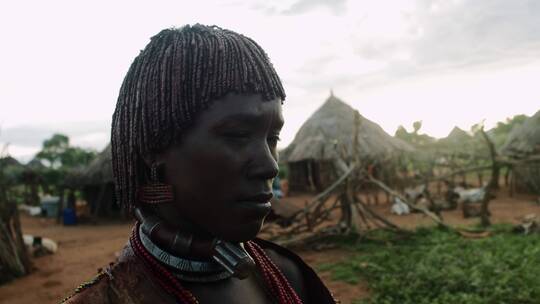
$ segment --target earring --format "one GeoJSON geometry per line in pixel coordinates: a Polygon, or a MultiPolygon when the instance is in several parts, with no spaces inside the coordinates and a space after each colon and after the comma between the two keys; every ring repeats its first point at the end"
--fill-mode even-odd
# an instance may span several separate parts
{"type": "Polygon", "coordinates": [[[158,204],[169,203],[173,202],[173,189],[172,185],[165,184],[161,179],[160,173],[164,171],[159,169],[164,169],[164,164],[159,164],[153,163],[150,168],[150,182],[140,187],[137,193],[137,198],[139,202],[146,204],[158,204]]]}

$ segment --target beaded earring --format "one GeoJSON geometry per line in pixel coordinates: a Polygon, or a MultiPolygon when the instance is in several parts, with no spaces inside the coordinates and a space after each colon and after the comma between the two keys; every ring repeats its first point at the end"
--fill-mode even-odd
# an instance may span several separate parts
{"type": "Polygon", "coordinates": [[[172,185],[167,184],[163,182],[164,164],[153,163],[150,168],[150,181],[146,184],[142,185],[137,192],[137,198],[140,203],[153,205],[158,204],[171,203],[174,199],[173,192],[174,194],[172,185]]]}

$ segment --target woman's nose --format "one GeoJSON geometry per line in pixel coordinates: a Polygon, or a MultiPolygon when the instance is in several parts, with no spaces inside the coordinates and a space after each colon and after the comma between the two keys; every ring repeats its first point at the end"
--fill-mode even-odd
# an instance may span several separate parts
{"type": "Polygon", "coordinates": [[[268,180],[275,178],[277,176],[279,169],[276,156],[265,140],[264,144],[259,144],[253,153],[248,169],[248,174],[250,178],[254,178],[268,180]]]}

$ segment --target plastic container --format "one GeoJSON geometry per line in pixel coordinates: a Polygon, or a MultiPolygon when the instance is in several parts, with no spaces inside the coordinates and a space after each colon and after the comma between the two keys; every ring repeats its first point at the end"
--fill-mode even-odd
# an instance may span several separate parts
{"type": "Polygon", "coordinates": [[[44,216],[46,217],[53,218],[57,216],[58,214],[59,202],[59,198],[57,197],[47,197],[42,199],[41,204],[42,211],[44,216]]]}
{"type": "Polygon", "coordinates": [[[77,219],[75,209],[71,208],[65,208],[63,211],[63,223],[65,226],[76,225],[77,223],[77,219]]]}

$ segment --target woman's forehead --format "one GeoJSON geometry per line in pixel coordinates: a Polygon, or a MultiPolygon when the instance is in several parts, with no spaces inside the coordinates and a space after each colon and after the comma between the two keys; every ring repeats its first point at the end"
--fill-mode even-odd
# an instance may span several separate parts
{"type": "Polygon", "coordinates": [[[277,98],[272,100],[264,100],[261,94],[235,94],[231,93],[220,99],[214,101],[209,108],[201,113],[200,120],[209,123],[217,123],[229,121],[239,121],[249,123],[255,123],[258,121],[270,119],[281,126],[283,123],[283,119],[281,105],[281,99],[277,98]]]}

